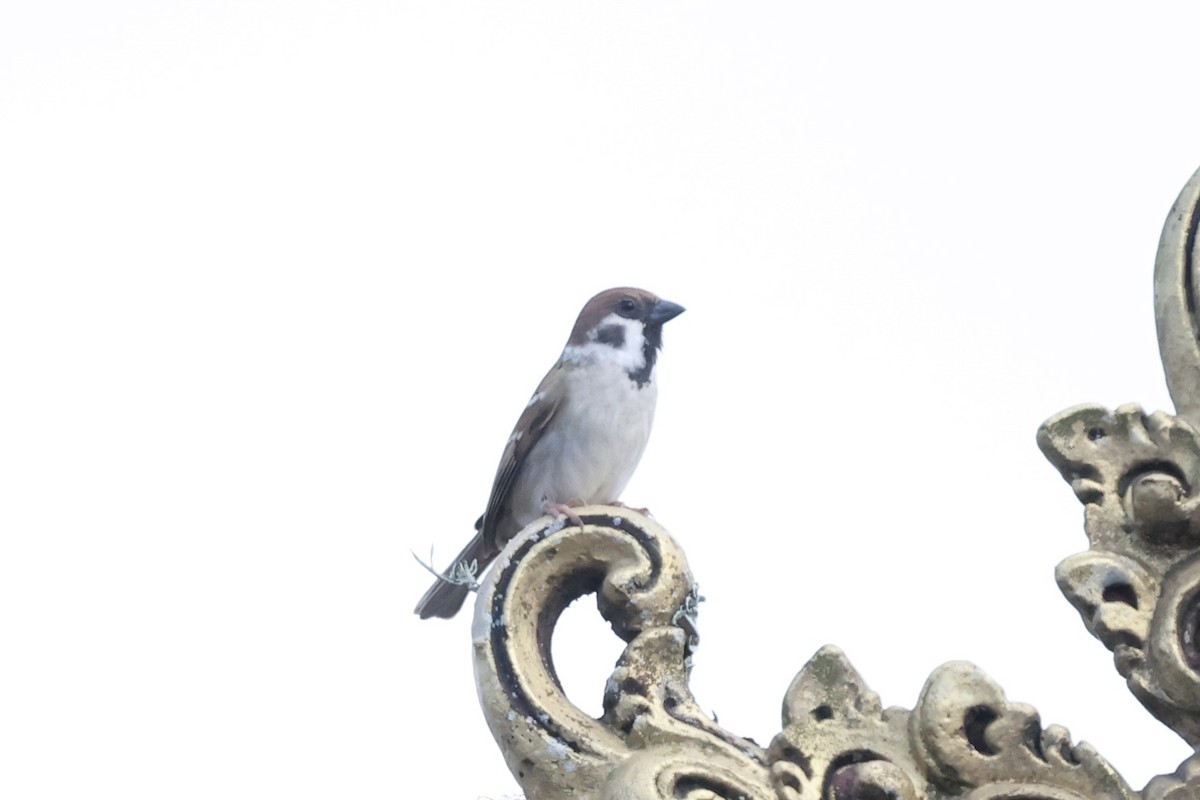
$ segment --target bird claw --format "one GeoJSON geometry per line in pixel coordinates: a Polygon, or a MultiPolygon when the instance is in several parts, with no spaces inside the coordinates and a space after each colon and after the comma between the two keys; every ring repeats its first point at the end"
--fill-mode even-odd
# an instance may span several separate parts
{"type": "Polygon", "coordinates": [[[584,523],[579,515],[575,513],[574,506],[582,505],[582,501],[570,501],[567,503],[557,503],[547,502],[543,504],[543,510],[546,514],[557,517],[565,517],[573,526],[582,527],[584,523]]]}
{"type": "Polygon", "coordinates": [[[644,507],[633,507],[617,500],[609,501],[608,505],[617,506],[615,507],[625,508],[645,516],[652,516],[648,508],[644,507]]]}
{"type": "MultiPolygon", "coordinates": [[[[581,517],[575,512],[575,508],[586,504],[583,500],[575,499],[563,503],[559,503],[547,501],[543,503],[542,508],[543,513],[558,518],[564,518],[573,526],[582,527],[584,523],[581,517]]],[[[629,506],[619,501],[614,500],[605,504],[631,510],[641,515],[650,516],[649,509],[629,506]]]]}

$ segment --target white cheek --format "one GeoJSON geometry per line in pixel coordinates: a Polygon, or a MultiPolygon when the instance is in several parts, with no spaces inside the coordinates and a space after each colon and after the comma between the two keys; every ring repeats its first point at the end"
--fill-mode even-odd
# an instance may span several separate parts
{"type": "Polygon", "coordinates": [[[611,313],[596,326],[596,330],[609,326],[620,326],[625,331],[621,347],[615,347],[592,340],[583,345],[566,347],[563,354],[563,359],[579,363],[597,361],[603,361],[617,365],[627,372],[635,372],[645,366],[644,346],[645,342],[643,322],[627,319],[611,313]]]}

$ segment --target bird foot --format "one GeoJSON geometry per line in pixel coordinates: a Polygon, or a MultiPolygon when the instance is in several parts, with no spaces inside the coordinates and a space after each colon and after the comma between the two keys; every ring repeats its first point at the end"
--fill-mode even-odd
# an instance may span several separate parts
{"type": "Polygon", "coordinates": [[[606,504],[609,505],[628,509],[645,516],[652,516],[648,508],[642,507],[636,507],[630,506],[618,500],[614,500],[606,504]]]}
{"type": "Polygon", "coordinates": [[[579,515],[575,513],[574,508],[583,504],[582,500],[574,500],[563,503],[544,502],[542,508],[543,512],[549,515],[557,517],[565,517],[573,526],[582,527],[584,523],[579,515]]]}

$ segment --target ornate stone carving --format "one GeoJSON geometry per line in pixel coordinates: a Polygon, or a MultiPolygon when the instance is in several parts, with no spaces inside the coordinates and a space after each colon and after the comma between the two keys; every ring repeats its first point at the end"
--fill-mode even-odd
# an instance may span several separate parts
{"type": "Polygon", "coordinates": [[[1200,796],[1200,755],[1186,759],[1175,773],[1156,777],[1149,782],[1142,793],[1144,800],[1194,800],[1200,796]]]}
{"type": "Polygon", "coordinates": [[[1200,741],[1200,562],[1200,498],[1194,490],[1200,477],[1200,437],[1186,421],[1160,413],[1148,415],[1132,404],[1110,412],[1094,405],[1068,410],[1046,422],[1039,432],[1039,443],[1048,458],[1059,468],[1085,506],[1085,526],[1092,549],[1066,558],[1056,569],[1059,586],[1081,615],[1087,628],[1113,652],[1116,666],[1137,698],[1157,717],[1195,747],[1200,741]]]}
{"type": "Polygon", "coordinates": [[[567,797],[627,800],[661,798],[745,800],[914,800],[957,797],[986,800],[1132,800],[1136,795],[1087,744],[1072,745],[1066,730],[1055,725],[1043,730],[1033,708],[1008,702],[999,688],[973,665],[947,663],[930,677],[914,710],[884,709],[841,652],[830,646],[819,651],[792,682],[783,704],[783,729],[767,749],[721,728],[701,711],[688,687],[696,592],[681,550],[654,520],[627,509],[590,506],[579,511],[584,527],[566,528],[547,519],[533,525],[512,542],[481,588],[474,628],[477,679],[488,725],[530,800],[567,797]],[[627,645],[605,689],[603,717],[592,719],[569,702],[555,676],[550,644],[554,626],[565,605],[587,592],[596,592],[601,613],[627,645]]]}
{"type": "Polygon", "coordinates": [[[1135,404],[1111,411],[1098,406],[1082,406],[1062,412],[1046,422],[1037,433],[1039,446],[1068,482],[1085,508],[1085,525],[1091,549],[1065,559],[1056,569],[1059,586],[1081,615],[1088,630],[1113,652],[1115,665],[1136,697],[1158,718],[1195,747],[1200,743],[1200,439],[1194,424],[1200,416],[1200,330],[1195,301],[1200,279],[1192,267],[1196,256],[1200,170],[1181,192],[1164,225],[1155,272],[1156,309],[1160,347],[1170,392],[1180,414],[1177,418],[1162,412],[1147,415],[1135,404]]]}
{"type": "Polygon", "coordinates": [[[1200,243],[1196,237],[1200,226],[1200,169],[1184,187],[1170,211],[1161,234],[1155,269],[1155,311],[1160,351],[1169,390],[1178,414],[1197,424],[1200,419],[1200,324],[1196,299],[1200,291],[1200,276],[1195,269],[1200,243]]]}
{"type": "Polygon", "coordinates": [[[626,508],[588,507],[577,510],[585,526],[567,529],[546,519],[526,529],[509,545],[481,588],[474,625],[476,676],[487,721],[512,770],[530,798],[740,797],[772,798],[763,748],[727,732],[707,718],[693,699],[687,681],[694,638],[695,587],[679,547],[653,520],[626,508]],[[604,692],[604,716],[597,721],[582,712],[566,698],[554,672],[549,641],[560,613],[573,599],[595,591],[600,612],[627,646],[604,692]]]}
{"type": "MultiPolygon", "coordinates": [[[[934,670],[913,709],[885,708],[838,649],[825,646],[806,664],[785,693],[782,730],[765,749],[720,727],[702,712],[688,685],[698,595],[682,551],[655,521],[628,509],[598,506],[577,509],[584,525],[570,528],[545,518],[511,541],[480,589],[473,629],[476,677],[485,717],[511,769],[531,800],[569,797],[591,800],[944,800],[1200,800],[1200,754],[1136,792],[1087,743],[1072,744],[1066,728],[1043,727],[1034,708],[1007,700],[1000,688],[971,663],[953,662],[934,670]],[[549,645],[560,614],[572,600],[594,592],[600,612],[627,645],[604,691],[604,714],[595,720],[569,702],[556,676],[549,645]]],[[[1194,746],[1200,743],[1200,433],[1200,323],[1197,316],[1200,276],[1192,269],[1200,224],[1200,171],[1184,189],[1164,228],[1156,274],[1156,305],[1164,364],[1179,417],[1144,413],[1137,406],[1072,408],[1048,420],[1038,432],[1038,444],[1084,504],[1089,550],[1066,558],[1057,568],[1058,583],[1091,632],[1113,651],[1116,665],[1141,703],[1194,746]]]]}

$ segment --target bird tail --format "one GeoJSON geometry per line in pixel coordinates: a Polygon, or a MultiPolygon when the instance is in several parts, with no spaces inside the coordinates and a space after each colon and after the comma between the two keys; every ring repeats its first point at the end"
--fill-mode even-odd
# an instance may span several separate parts
{"type": "Polygon", "coordinates": [[[468,584],[457,582],[465,577],[460,564],[469,567],[474,563],[476,579],[480,576],[494,557],[495,553],[490,553],[481,536],[477,533],[468,544],[451,563],[443,574],[444,579],[437,579],[421,598],[414,611],[422,619],[436,617],[449,619],[456,615],[462,606],[469,592],[468,584]]]}

